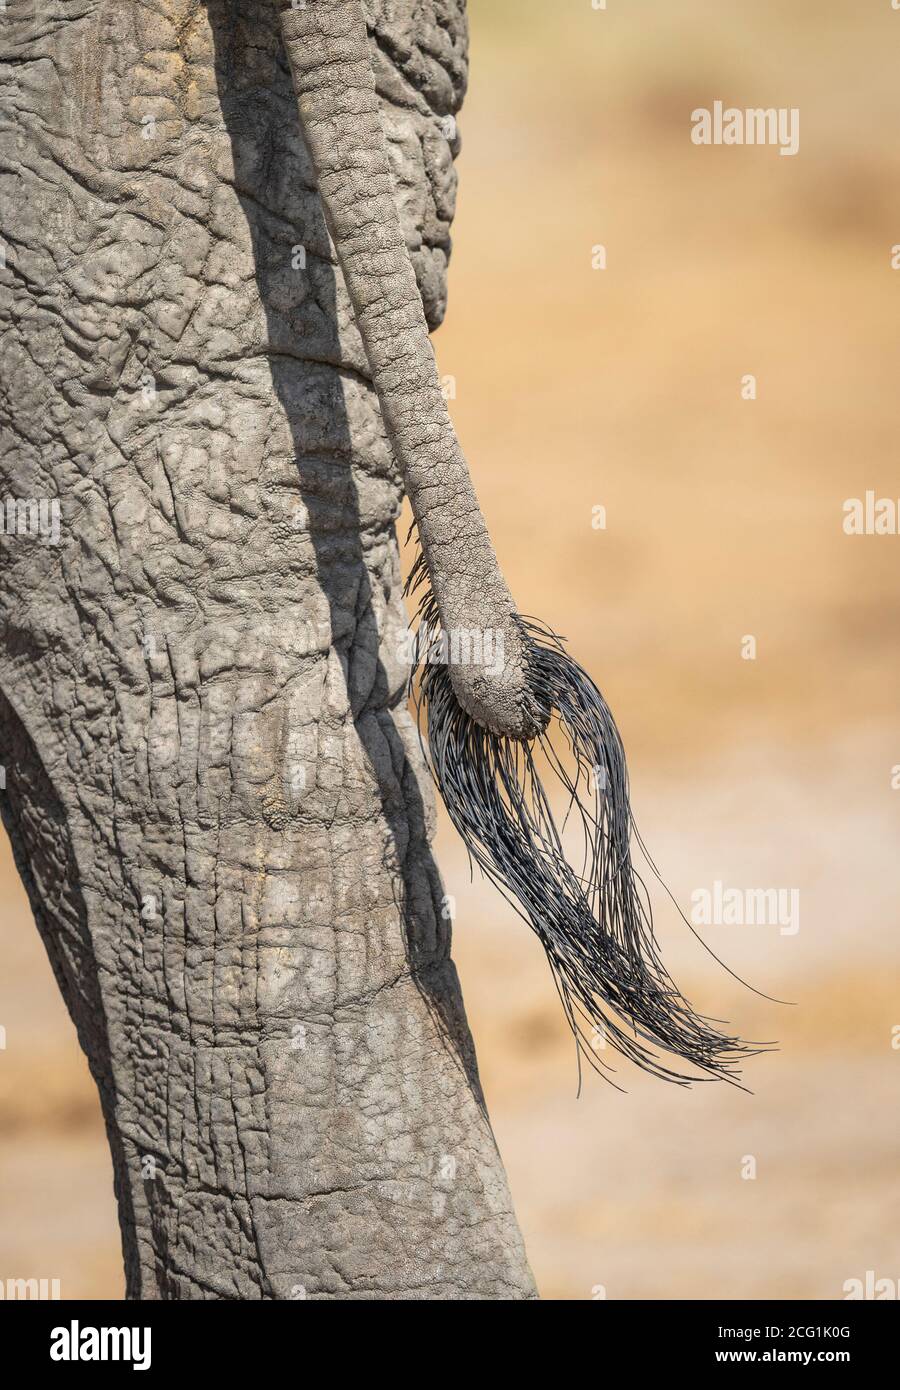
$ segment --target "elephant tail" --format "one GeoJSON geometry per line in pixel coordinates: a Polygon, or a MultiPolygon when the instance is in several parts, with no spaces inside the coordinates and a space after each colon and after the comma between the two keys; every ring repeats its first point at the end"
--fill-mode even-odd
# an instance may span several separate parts
{"type": "Polygon", "coordinates": [[[646,894],[631,859],[631,820],[623,749],[609,710],[596,686],[549,631],[520,617],[500,568],[442,392],[415,275],[405,243],[371,61],[365,9],[359,0],[280,0],[281,22],[305,139],[316,173],[318,190],[397,464],[413,511],[421,549],[411,586],[421,587],[423,624],[440,647],[458,641],[450,663],[430,660],[432,637],[423,637],[419,706],[437,786],[471,854],[529,922],[547,951],[564,1006],[583,1053],[594,1061],[601,1038],[654,1074],[683,1083],[689,1079],[655,1059],[655,1044],[711,1076],[734,1080],[736,1062],[751,1050],[696,1015],[675,988],[659,959],[646,894]],[[580,869],[570,864],[542,777],[549,773],[560,781],[583,833],[584,853],[580,869]],[[572,756],[566,761],[547,732],[557,724],[572,756]],[[488,640],[493,660],[483,660],[488,640]]]}

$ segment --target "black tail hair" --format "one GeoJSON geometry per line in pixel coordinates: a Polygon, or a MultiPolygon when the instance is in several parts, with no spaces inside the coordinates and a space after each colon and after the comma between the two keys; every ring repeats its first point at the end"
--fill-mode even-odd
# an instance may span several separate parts
{"type": "Polygon", "coordinates": [[[406,593],[418,592],[420,626],[411,689],[426,758],[448,812],[471,857],[530,925],[545,949],[578,1052],[580,1069],[582,1056],[605,1077],[608,1066],[596,1053],[602,1039],[652,1075],[686,1086],[696,1079],[723,1079],[738,1085],[738,1063],[769,1045],[749,1045],[714,1028],[715,1021],[697,1014],[677,989],[659,957],[648,892],[632,861],[632,837],[656,874],[633,823],[624,750],[612,715],[597,686],[565,649],[561,639],[537,621],[520,619],[529,655],[530,690],[544,709],[554,711],[549,730],[529,743],[495,734],[473,721],[455,697],[445,660],[436,660],[432,644],[440,630],[440,619],[421,552],[407,580],[406,593]],[[570,804],[558,826],[537,765],[538,755],[564,788],[570,804]],[[563,851],[562,836],[574,812],[583,834],[583,859],[577,873],[563,851]],[[548,734],[555,724],[564,737],[575,762],[574,774],[564,765],[548,734]],[[666,1051],[707,1075],[691,1076],[664,1064],[653,1049],[666,1051]]]}

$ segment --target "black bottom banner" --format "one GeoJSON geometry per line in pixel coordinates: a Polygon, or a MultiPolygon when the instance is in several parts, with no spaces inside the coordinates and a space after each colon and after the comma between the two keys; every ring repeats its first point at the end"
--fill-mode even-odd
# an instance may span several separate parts
{"type": "MultiPolygon", "coordinates": [[[[110,1369],[182,1376],[215,1373],[283,1374],[291,1347],[298,1355],[323,1328],[330,1339],[367,1317],[362,1300],[308,1301],[277,1304],[220,1302],[171,1303],[75,1302],[6,1299],[0,1306],[4,1346],[20,1374],[38,1370],[65,1379],[74,1374],[101,1377],[110,1369]]],[[[764,1370],[772,1366],[793,1366],[800,1371],[829,1364],[857,1374],[877,1369],[890,1376],[900,1324],[896,1302],[607,1302],[582,1308],[582,1317],[569,1327],[581,1337],[587,1330],[603,1338],[603,1346],[615,1349],[610,1368],[626,1361],[630,1375],[653,1371],[726,1373],[737,1366],[764,1370]]],[[[511,1325],[525,1337],[562,1314],[558,1303],[530,1304],[516,1312],[530,1321],[511,1325]]],[[[382,1313],[375,1337],[359,1343],[360,1368],[370,1373],[383,1345],[381,1333],[396,1342],[397,1328],[384,1323],[382,1313]]],[[[489,1342],[510,1335],[494,1322],[478,1335],[489,1342]]],[[[349,1370],[347,1354],[354,1344],[339,1342],[342,1379],[349,1370]]],[[[417,1316],[416,1335],[430,1335],[417,1316]]],[[[455,1326],[446,1323],[443,1338],[455,1326]]]]}

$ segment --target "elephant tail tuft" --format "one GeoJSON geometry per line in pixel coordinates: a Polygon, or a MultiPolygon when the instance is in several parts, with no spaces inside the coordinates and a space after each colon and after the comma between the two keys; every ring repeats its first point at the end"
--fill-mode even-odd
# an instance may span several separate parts
{"type": "Polygon", "coordinates": [[[639,846],[652,872],[656,873],[633,823],[624,750],[613,717],[599,689],[550,630],[533,620],[519,619],[527,639],[531,694],[553,716],[546,730],[531,740],[509,738],[484,728],[461,708],[448,675],[447,652],[435,648],[440,619],[421,558],[410,575],[407,591],[418,591],[420,627],[411,687],[426,758],[446,808],[471,857],[535,932],[545,949],[566,1016],[576,1040],[580,1077],[582,1057],[608,1081],[611,1068],[601,1055],[607,1044],[653,1075],[685,1086],[696,1080],[720,1079],[739,1085],[739,1063],[770,1046],[746,1044],[697,1013],[679,992],[660,959],[647,889],[632,861],[632,842],[639,846]],[[547,788],[555,779],[568,805],[558,821],[547,788]],[[660,1050],[700,1074],[694,1075],[661,1059],[660,1050]],[[576,845],[574,861],[563,846],[576,845]]]}

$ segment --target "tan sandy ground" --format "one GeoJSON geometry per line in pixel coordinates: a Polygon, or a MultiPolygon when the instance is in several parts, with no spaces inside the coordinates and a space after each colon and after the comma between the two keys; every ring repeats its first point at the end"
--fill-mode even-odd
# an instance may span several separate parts
{"type": "MultiPolygon", "coordinates": [[[[897,849],[900,793],[891,790],[891,768],[900,761],[899,537],[844,537],[841,504],[869,489],[898,498],[897,275],[889,251],[900,238],[900,106],[895,79],[900,13],[819,0],[621,5],[596,13],[586,0],[471,0],[474,70],[462,127],[461,191],[448,322],[437,337],[441,371],[457,378],[453,408],[507,575],[521,605],[562,630],[608,695],[627,741],[640,828],[680,903],[699,886],[798,887],[801,929],[710,927],[706,939],[741,975],[795,1007],[770,1005],[715,971],[661,896],[658,921],[667,961],[696,1003],[783,1049],[750,1065],[751,1096],[712,1085],[682,1092],[619,1067],[624,1096],[591,1076],[577,1101],[574,1056],[538,943],[484,885],[471,885],[453,832],[443,826],[438,851],[457,910],[456,951],[490,1107],[540,1288],[546,1297],[726,1296],[841,1297],[844,1281],[868,1270],[900,1281],[900,1198],[897,1185],[900,992],[897,849]],[[769,148],[696,149],[689,140],[690,111],[720,99],[731,105],[800,107],[801,153],[788,159],[769,148]],[[743,374],[758,376],[758,400],[740,399],[743,374]],[[591,270],[591,247],[607,246],[608,270],[591,270]],[[757,660],[740,659],[743,636],[757,637],[757,660]],[[606,530],[590,525],[596,505],[607,508],[606,530]]],[[[0,1011],[8,1042],[0,1057],[0,1276],[60,1276],[65,1295],[118,1296],[122,1290],[109,1164],[93,1092],[17,884],[4,859],[0,1011]]]]}

